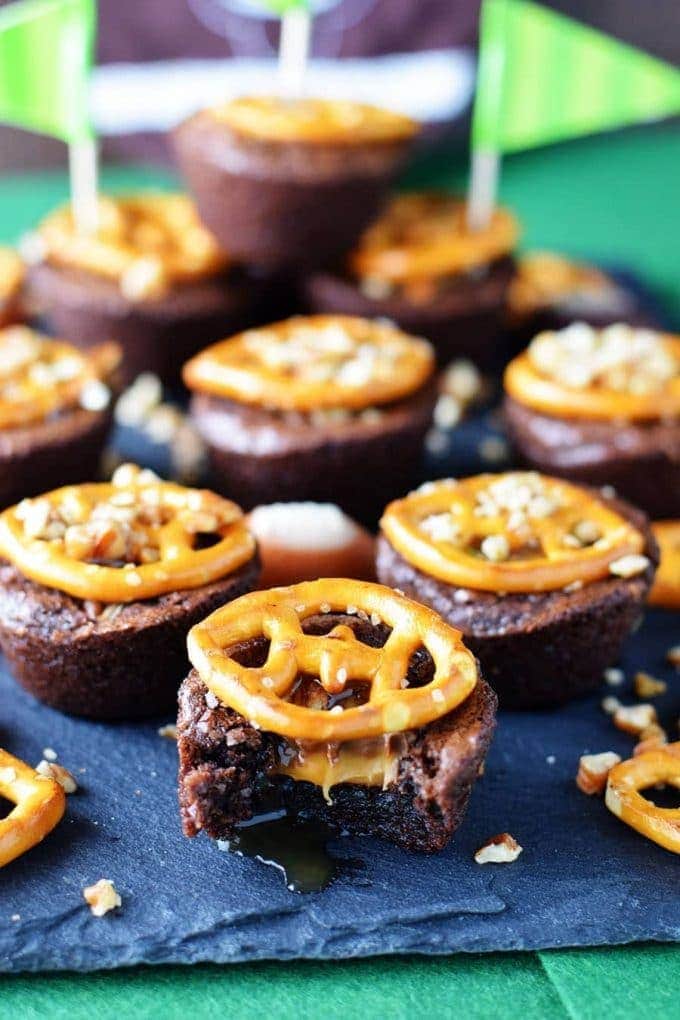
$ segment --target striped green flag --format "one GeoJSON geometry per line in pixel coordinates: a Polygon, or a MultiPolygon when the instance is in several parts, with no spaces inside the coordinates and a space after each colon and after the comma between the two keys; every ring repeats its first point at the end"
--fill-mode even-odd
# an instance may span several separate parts
{"type": "Polygon", "coordinates": [[[475,150],[508,152],[680,113],[680,70],[613,38],[527,0],[484,0],[480,25],[480,52],[477,88],[473,120],[472,143],[475,150]]]}
{"type": "Polygon", "coordinates": [[[275,15],[282,16],[296,10],[308,11],[309,7],[309,0],[263,0],[264,6],[270,9],[275,15]]]}
{"type": "Polygon", "coordinates": [[[72,142],[92,136],[88,112],[88,83],[93,56],[96,27],[96,0],[19,0],[0,9],[0,121],[72,142]]]}

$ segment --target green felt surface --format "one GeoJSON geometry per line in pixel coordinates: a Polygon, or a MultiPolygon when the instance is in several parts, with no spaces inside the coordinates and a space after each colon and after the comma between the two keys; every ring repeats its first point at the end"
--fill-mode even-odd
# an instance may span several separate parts
{"type": "MultiPolygon", "coordinates": [[[[680,948],[668,946],[637,946],[508,955],[381,959],[332,963],[258,964],[228,967],[148,968],[84,976],[66,974],[0,978],[0,1020],[30,1020],[47,1017],[74,1020],[138,1017],[212,1017],[223,1013],[232,1020],[266,1014],[276,1018],[388,1018],[447,1017],[540,1020],[624,1020],[628,1018],[672,1016],[677,1009],[677,978],[680,948]]],[[[680,323],[680,274],[679,270],[680,204],[678,200],[680,129],[668,124],[512,156],[504,165],[502,196],[520,214],[526,247],[546,247],[614,262],[634,268],[661,297],[675,319],[680,323]]],[[[47,174],[8,179],[0,183],[0,240],[13,240],[67,194],[64,174],[47,174]]],[[[409,174],[407,184],[447,185],[465,180],[463,159],[438,154],[420,161],[409,174]]],[[[106,168],[104,185],[121,189],[172,183],[171,174],[137,168],[106,168]]],[[[10,922],[2,916],[2,886],[0,878],[0,924],[10,922]]]]}

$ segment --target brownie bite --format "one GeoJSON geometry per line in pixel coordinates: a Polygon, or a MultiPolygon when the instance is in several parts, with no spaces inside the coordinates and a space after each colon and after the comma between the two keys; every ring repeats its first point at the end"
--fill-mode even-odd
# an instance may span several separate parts
{"type": "Polygon", "coordinates": [[[322,577],[345,577],[363,580],[375,580],[375,536],[348,516],[336,504],[307,502],[289,502],[259,505],[248,516],[248,526],[257,540],[262,566],[261,587],[266,588],[297,583],[322,577]]]}
{"type": "Polygon", "coordinates": [[[169,710],[187,668],[186,637],[190,628],[218,607],[255,587],[259,570],[255,544],[238,507],[210,492],[162,482],[150,472],[124,464],[109,483],[68,486],[22,502],[0,514],[0,646],[17,681],[40,701],[69,714],[100,719],[135,719],[169,710]]]}
{"type": "Polygon", "coordinates": [[[121,197],[102,197],[99,203],[99,225],[96,233],[82,237],[77,233],[70,208],[57,209],[41,223],[26,246],[33,255],[26,286],[32,304],[53,330],[85,348],[104,339],[118,341],[124,352],[123,373],[126,384],[143,371],[154,372],[170,387],[179,384],[181,366],[186,359],[208,343],[269,316],[262,312],[268,298],[268,281],[248,274],[233,262],[201,224],[190,199],[184,195],[146,193],[121,197]]]}
{"type": "Polygon", "coordinates": [[[655,518],[680,516],[680,338],[618,323],[601,330],[576,322],[562,331],[540,333],[523,353],[510,363],[506,372],[504,415],[509,436],[525,464],[588,485],[612,486],[616,492],[655,518]]]}
{"type": "Polygon", "coordinates": [[[624,641],[641,619],[659,555],[644,515],[629,505],[559,480],[528,472],[510,472],[498,475],[481,475],[470,479],[433,482],[388,506],[382,519],[377,554],[377,578],[434,609],[462,632],[466,643],[478,657],[485,677],[497,692],[503,707],[537,708],[561,704],[595,689],[601,683],[603,670],[616,661],[624,641]]]}
{"type": "Polygon", "coordinates": [[[385,838],[410,851],[431,852],[442,849],[460,823],[474,782],[479,776],[494,729],[496,697],[479,675],[477,663],[456,632],[432,612],[379,585],[339,579],[329,579],[252,594],[214,614],[189,634],[189,653],[195,668],[180,688],[178,724],[180,808],[185,835],[192,836],[203,830],[213,838],[230,839],[240,823],[281,806],[294,818],[318,820],[343,831],[385,838]]]}
{"type": "Polygon", "coordinates": [[[100,457],[112,420],[112,397],[117,384],[120,351],[115,344],[102,344],[84,354],[68,343],[50,339],[24,326],[10,326],[0,330],[0,508],[54,486],[96,476],[100,457]]]}
{"type": "Polygon", "coordinates": [[[24,311],[22,295],[25,273],[25,267],[23,261],[17,252],[7,247],[0,247],[0,328],[19,321],[23,318],[24,311]]]}
{"type": "Polygon", "coordinates": [[[369,105],[308,98],[296,100],[271,97],[245,97],[198,113],[182,123],[174,132],[174,146],[180,166],[198,206],[201,218],[226,248],[243,261],[263,266],[322,266],[347,253],[373,216],[406,156],[417,126],[408,118],[369,105]]]}
{"type": "Polygon", "coordinates": [[[590,264],[572,260],[552,252],[537,251],[525,253],[518,258],[515,274],[508,294],[507,323],[519,348],[523,348],[539,331],[564,329],[575,321],[582,321],[599,329],[623,321],[637,325],[654,325],[634,294],[606,272],[590,264]]]}
{"type": "Polygon", "coordinates": [[[507,356],[503,341],[505,308],[509,289],[514,273],[513,252],[518,234],[518,224],[508,211],[497,207],[487,228],[471,231],[467,224],[465,201],[457,197],[437,192],[418,192],[395,195],[379,218],[370,226],[341,269],[311,274],[302,285],[305,303],[311,311],[389,318],[407,332],[425,336],[433,343],[440,365],[461,357],[470,359],[487,370],[505,364],[507,356]]]}
{"type": "Polygon", "coordinates": [[[330,501],[363,520],[376,519],[387,492],[394,496],[408,487],[419,472],[424,437],[430,422],[435,399],[433,380],[434,355],[428,342],[405,334],[389,324],[342,316],[312,316],[295,318],[246,332],[208,348],[185,366],[184,381],[192,392],[191,417],[209,449],[214,487],[250,508],[258,504],[292,500],[330,501]]]}

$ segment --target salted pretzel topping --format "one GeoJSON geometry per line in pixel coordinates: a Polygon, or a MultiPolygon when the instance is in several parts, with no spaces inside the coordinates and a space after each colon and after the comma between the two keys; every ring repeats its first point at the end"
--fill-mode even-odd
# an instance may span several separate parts
{"type": "Polygon", "coordinates": [[[395,401],[412,394],[427,382],[434,369],[434,354],[429,342],[405,334],[390,324],[350,316],[317,315],[296,317],[257,329],[252,329],[208,347],[184,366],[184,381],[189,388],[250,404],[286,411],[310,411],[338,408],[358,410],[395,401]]]}
{"type": "Polygon", "coordinates": [[[181,194],[144,193],[125,197],[101,197],[98,206],[98,228],[96,233],[82,234],[77,231],[70,205],[57,209],[42,222],[38,229],[38,238],[44,249],[44,260],[55,264],[85,271],[117,282],[124,295],[133,301],[161,297],[175,284],[199,280],[225,270],[229,260],[212,236],[203,226],[189,197],[181,194]]]}
{"type": "Polygon", "coordinates": [[[379,107],[347,101],[307,98],[293,99],[271,96],[240,97],[211,110],[212,116],[238,133],[269,141],[317,144],[330,143],[349,145],[374,142],[408,140],[417,132],[417,124],[408,117],[379,107]]]}
{"type": "Polygon", "coordinates": [[[669,609],[680,609],[680,519],[652,522],[651,528],[660,550],[660,562],[648,600],[650,604],[669,609]]]}
{"type": "MultiPolygon", "coordinates": [[[[93,387],[105,383],[120,360],[120,351],[116,344],[107,343],[83,352],[65,342],[48,338],[25,326],[11,326],[0,330],[0,429],[16,428],[36,423],[65,410],[80,406],[88,409],[88,399],[93,387]]],[[[105,407],[109,400],[102,391],[99,402],[105,407]]]]}
{"type": "Polygon", "coordinates": [[[381,521],[382,531],[398,553],[424,573],[456,586],[500,593],[550,591],[588,583],[608,576],[610,564],[644,549],[644,537],[621,516],[590,493],[568,482],[530,472],[510,472],[497,475],[485,474],[458,481],[450,480],[429,483],[411,494],[388,505],[381,521]]]}
{"type": "Polygon", "coordinates": [[[12,562],[27,578],[79,598],[105,602],[124,603],[157,597],[164,593],[195,588],[227,576],[252,558],[256,549],[239,506],[206,490],[191,489],[163,481],[133,465],[122,465],[110,482],[67,486],[33,499],[27,499],[0,514],[0,555],[12,562]]]}
{"type": "Polygon", "coordinates": [[[11,248],[0,246],[0,304],[9,301],[15,297],[24,282],[25,269],[23,261],[17,252],[11,248]]]}
{"type": "Polygon", "coordinates": [[[37,845],[58,823],[65,812],[66,798],[64,790],[55,780],[41,777],[34,769],[0,748],[0,796],[15,805],[8,815],[0,820],[0,868],[37,845]]]}
{"type": "Polygon", "coordinates": [[[402,193],[393,197],[382,215],[365,233],[349,262],[351,271],[358,277],[398,283],[465,272],[488,264],[510,253],[516,244],[519,232],[517,222],[508,210],[496,207],[487,228],[472,232],[468,227],[465,201],[455,196],[434,192],[402,193]]]}
{"type": "Polygon", "coordinates": [[[602,302],[609,295],[614,299],[619,293],[619,288],[605,273],[593,266],[568,259],[550,252],[537,251],[524,254],[518,261],[517,272],[511,284],[508,297],[509,311],[516,316],[523,317],[550,306],[575,298],[584,301],[602,302]]]}
{"type": "Polygon", "coordinates": [[[641,795],[640,791],[662,784],[670,785],[680,790],[680,741],[646,751],[613,767],[608,776],[605,801],[609,810],[629,826],[671,852],[680,854],[680,808],[661,808],[641,795]]]}
{"type": "Polygon", "coordinates": [[[381,585],[344,579],[326,579],[252,593],[224,606],[190,631],[188,641],[189,657],[207,687],[225,705],[231,707],[259,728],[297,741],[344,742],[396,733],[426,725],[460,705],[476,686],[478,675],[474,657],[463,645],[460,633],[444,622],[436,613],[381,585]],[[305,634],[302,625],[306,618],[319,614],[346,613],[349,606],[391,629],[384,646],[376,648],[360,642],[348,625],[338,624],[325,635],[305,634]],[[365,692],[366,700],[342,709],[342,702],[328,710],[294,703],[292,699],[300,676],[314,677],[325,693],[335,695],[359,689],[365,692]],[[434,660],[433,680],[419,687],[408,687],[407,677],[411,656],[424,647],[434,660]],[[230,654],[240,643],[264,637],[269,643],[266,661],[260,667],[246,667],[230,654]]]}
{"type": "Polygon", "coordinates": [[[549,415],[592,419],[655,420],[680,416],[680,337],[618,324],[599,330],[584,323],[575,323],[561,331],[547,331],[538,335],[524,352],[512,361],[506,370],[504,384],[508,394],[522,404],[549,415]]]}

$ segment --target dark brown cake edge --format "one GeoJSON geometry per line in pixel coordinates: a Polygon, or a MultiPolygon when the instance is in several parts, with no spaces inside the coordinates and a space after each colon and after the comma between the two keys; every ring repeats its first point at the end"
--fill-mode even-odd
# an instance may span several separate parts
{"type": "Polygon", "coordinates": [[[332,804],[327,803],[319,786],[285,777],[269,775],[277,760],[278,737],[255,729],[234,711],[206,701],[207,688],[194,670],[180,687],[178,725],[180,811],[185,835],[194,836],[201,830],[213,838],[229,839],[234,833],[236,826],[276,804],[285,807],[293,816],[322,822],[337,830],[389,840],[406,850],[428,853],[441,850],[461,823],[473,785],[479,774],[495,729],[496,695],[482,679],[463,705],[431,725],[407,734],[408,748],[399,761],[397,780],[384,789],[343,783],[331,789],[332,804]]]}
{"type": "Polygon", "coordinates": [[[27,580],[6,563],[0,562],[2,581],[0,589],[0,647],[17,682],[34,697],[55,709],[73,715],[102,720],[139,719],[166,712],[174,706],[179,685],[188,667],[186,640],[189,629],[222,605],[256,588],[260,564],[257,555],[228,577],[204,586],[136,604],[143,609],[142,619],[136,625],[128,619],[135,606],[126,607],[125,621],[103,628],[83,622],[82,601],[27,580]]]}

